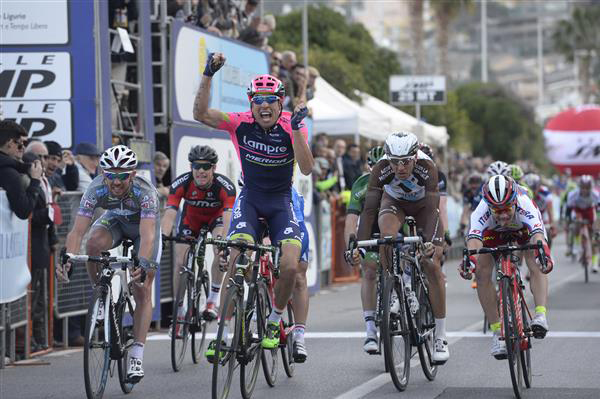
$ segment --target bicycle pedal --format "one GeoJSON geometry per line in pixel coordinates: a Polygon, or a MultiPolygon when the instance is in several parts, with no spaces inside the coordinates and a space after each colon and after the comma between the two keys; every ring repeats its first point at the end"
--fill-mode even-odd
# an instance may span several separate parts
{"type": "Polygon", "coordinates": [[[546,337],[547,331],[546,329],[542,327],[537,325],[534,325],[531,327],[533,332],[533,337],[537,339],[542,339],[546,337]]]}
{"type": "Polygon", "coordinates": [[[431,361],[431,364],[436,366],[440,366],[444,365],[447,361],[433,361],[433,358],[431,361]]]}
{"type": "Polygon", "coordinates": [[[367,351],[366,353],[370,355],[381,355],[381,351],[377,350],[375,351],[367,351]]]}
{"type": "Polygon", "coordinates": [[[494,355],[493,357],[498,360],[506,360],[507,358],[507,354],[496,354],[498,355],[494,355]]]}

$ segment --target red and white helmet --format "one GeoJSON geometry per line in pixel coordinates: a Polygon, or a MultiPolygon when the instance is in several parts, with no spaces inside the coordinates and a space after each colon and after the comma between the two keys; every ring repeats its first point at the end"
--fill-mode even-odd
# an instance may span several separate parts
{"type": "Polygon", "coordinates": [[[247,90],[248,99],[251,100],[255,94],[268,94],[275,95],[282,99],[286,96],[285,88],[283,84],[280,80],[273,76],[267,74],[256,76],[253,80],[252,80],[247,90]]]}
{"type": "Polygon", "coordinates": [[[589,175],[582,175],[579,180],[579,188],[588,188],[590,189],[594,187],[594,179],[589,175]]]}
{"type": "Polygon", "coordinates": [[[490,208],[502,208],[510,206],[515,203],[518,193],[517,183],[510,177],[499,175],[494,175],[483,186],[483,198],[490,208]]]}

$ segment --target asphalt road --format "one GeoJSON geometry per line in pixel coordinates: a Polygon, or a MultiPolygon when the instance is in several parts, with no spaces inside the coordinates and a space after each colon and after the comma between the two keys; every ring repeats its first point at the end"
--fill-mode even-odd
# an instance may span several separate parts
{"type": "MultiPolygon", "coordinates": [[[[404,393],[399,393],[384,370],[383,357],[366,355],[361,349],[364,336],[358,284],[335,286],[312,297],[306,341],[310,357],[304,365],[297,365],[295,377],[286,378],[280,363],[279,378],[275,388],[268,388],[260,372],[254,398],[389,398],[401,396],[408,398],[513,398],[507,362],[495,360],[489,353],[491,337],[481,335],[482,312],[473,289],[455,273],[458,261],[445,265],[448,282],[448,326],[451,358],[439,371],[433,383],[426,380],[417,361],[411,369],[409,386],[404,393]]],[[[525,398],[600,398],[600,275],[592,273],[590,283],[584,284],[582,268],[563,257],[565,250],[562,236],[553,250],[558,264],[550,275],[550,292],[548,316],[551,331],[546,339],[533,341],[533,387],[526,392],[525,398]]],[[[30,365],[12,366],[0,371],[0,399],[25,398],[85,398],[82,351],[76,349],[48,354],[30,365]]],[[[144,365],[146,376],[127,398],[210,398],[210,366],[206,361],[194,366],[188,353],[182,372],[174,373],[171,368],[168,336],[164,332],[153,334],[146,346],[144,365]]],[[[108,380],[104,398],[123,398],[116,377],[108,380]]],[[[237,374],[230,398],[241,398],[237,374]]]]}

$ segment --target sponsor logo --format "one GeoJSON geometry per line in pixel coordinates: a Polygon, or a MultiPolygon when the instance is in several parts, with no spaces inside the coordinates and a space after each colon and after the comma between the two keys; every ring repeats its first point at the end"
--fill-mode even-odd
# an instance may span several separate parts
{"type": "Polygon", "coordinates": [[[201,200],[186,200],[186,201],[189,205],[198,207],[207,208],[217,208],[221,206],[221,202],[216,202],[201,200]]]}
{"type": "MultiPolygon", "coordinates": [[[[236,207],[234,210],[233,215],[233,219],[239,219],[242,215],[239,207],[236,207]]],[[[241,200],[241,197],[240,198],[241,200]]]]}
{"type": "Polygon", "coordinates": [[[517,207],[517,212],[521,215],[525,217],[530,220],[533,219],[534,219],[534,215],[530,212],[520,207],[517,207]]]}
{"type": "Polygon", "coordinates": [[[479,235],[481,234],[481,230],[473,229],[475,230],[471,230],[469,234],[474,234],[479,235]]]}
{"type": "Polygon", "coordinates": [[[187,236],[191,236],[192,234],[192,230],[190,229],[183,229],[182,231],[183,235],[187,236]]]}
{"type": "Polygon", "coordinates": [[[245,222],[240,222],[236,225],[236,229],[241,229],[247,227],[247,223],[245,222]]]}
{"type": "Polygon", "coordinates": [[[258,151],[264,152],[269,155],[274,154],[285,154],[289,149],[285,146],[275,146],[248,139],[244,136],[242,141],[248,147],[258,151]]]}
{"type": "MultiPolygon", "coordinates": [[[[219,181],[223,187],[230,191],[233,190],[233,186],[227,180],[221,176],[217,176],[217,181],[219,181]]],[[[212,194],[211,192],[210,194],[212,194]]]]}
{"type": "Polygon", "coordinates": [[[190,175],[191,174],[185,174],[172,183],[170,187],[175,188],[182,184],[189,179],[190,175]]]}
{"type": "MultiPolygon", "coordinates": [[[[291,234],[293,232],[293,228],[289,227],[285,229],[283,233],[285,235],[291,234]]],[[[298,238],[297,236],[296,238],[298,238]]]]}

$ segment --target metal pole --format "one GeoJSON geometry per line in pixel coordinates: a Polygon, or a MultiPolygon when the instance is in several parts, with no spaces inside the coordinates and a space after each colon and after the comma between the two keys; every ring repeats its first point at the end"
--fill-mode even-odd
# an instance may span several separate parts
{"type": "Polygon", "coordinates": [[[97,111],[96,120],[96,139],[98,144],[102,147],[104,146],[104,124],[103,94],[103,85],[102,72],[103,74],[101,59],[102,54],[101,47],[102,47],[101,34],[102,30],[100,26],[101,22],[100,13],[100,2],[94,2],[94,31],[96,63],[95,73],[96,77],[96,113],[97,111]]]}
{"type": "Polygon", "coordinates": [[[488,72],[487,35],[487,0],[482,0],[481,7],[481,76],[484,83],[488,83],[488,72]]]}
{"type": "Polygon", "coordinates": [[[542,25],[543,11],[544,11],[542,3],[538,0],[537,6],[538,10],[537,25],[537,53],[538,75],[538,104],[541,105],[544,103],[544,86],[543,43],[543,29],[542,25]]]}
{"type": "Polygon", "coordinates": [[[419,103],[418,102],[415,106],[415,118],[417,119],[417,123],[420,123],[421,119],[421,107],[419,103]]]}
{"type": "Polygon", "coordinates": [[[303,56],[304,64],[307,68],[309,64],[308,55],[308,21],[307,2],[308,1],[304,0],[303,6],[302,23],[302,30],[303,52],[303,56]]]}

